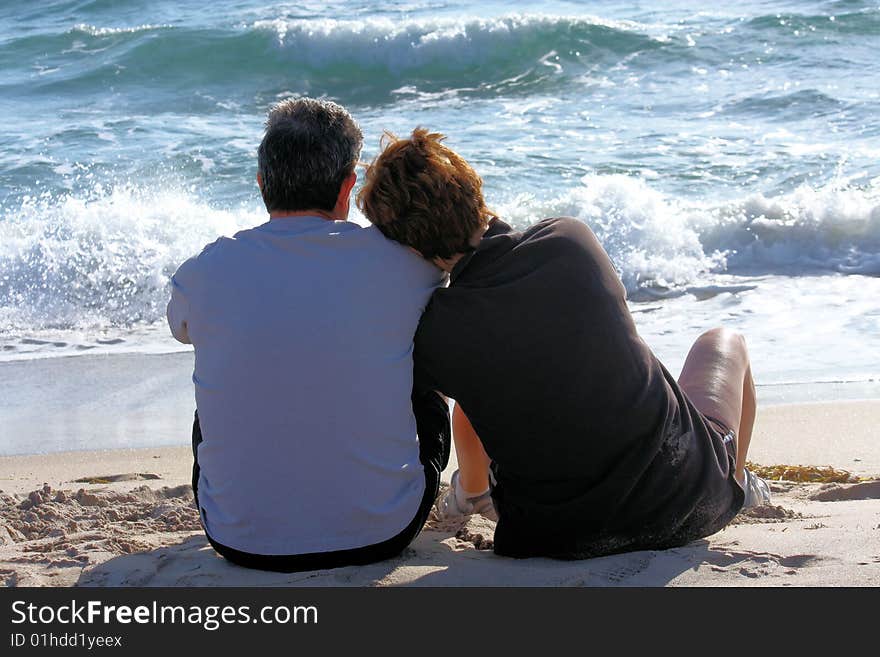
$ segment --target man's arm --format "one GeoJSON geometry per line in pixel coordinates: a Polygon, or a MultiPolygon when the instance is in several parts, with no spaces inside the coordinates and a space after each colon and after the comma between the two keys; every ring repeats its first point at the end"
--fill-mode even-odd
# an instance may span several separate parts
{"type": "Polygon", "coordinates": [[[172,286],[171,298],[167,306],[166,315],[169,326],[173,337],[183,344],[191,344],[191,340],[189,336],[187,322],[189,311],[189,305],[186,297],[177,279],[177,274],[171,277],[171,288],[172,286]]]}

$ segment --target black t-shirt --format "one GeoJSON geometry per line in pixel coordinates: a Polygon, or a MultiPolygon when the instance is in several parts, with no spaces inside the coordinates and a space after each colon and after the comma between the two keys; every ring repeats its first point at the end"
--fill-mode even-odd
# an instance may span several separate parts
{"type": "Polygon", "coordinates": [[[708,430],[702,422],[693,423],[696,412],[682,395],[675,382],[638,335],[626,303],[625,291],[608,257],[588,226],[572,218],[551,218],[518,233],[500,219],[493,222],[476,251],[462,259],[451,273],[450,286],[436,290],[421,320],[415,340],[416,381],[454,398],[466,412],[492,461],[496,483],[493,492],[500,517],[495,537],[497,552],[523,556],[535,553],[569,553],[600,537],[636,531],[639,525],[651,522],[648,515],[668,502],[663,483],[644,477],[671,433],[708,430]],[[532,543],[540,539],[542,549],[532,543]]]}

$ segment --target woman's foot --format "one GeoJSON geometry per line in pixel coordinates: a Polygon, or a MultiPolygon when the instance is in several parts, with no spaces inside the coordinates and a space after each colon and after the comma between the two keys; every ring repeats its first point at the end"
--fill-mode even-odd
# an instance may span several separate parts
{"type": "Polygon", "coordinates": [[[745,498],[743,509],[746,509],[771,503],[771,494],[769,485],[765,480],[751,472],[746,467],[745,472],[745,480],[744,484],[745,498]]]}
{"type": "Polygon", "coordinates": [[[493,521],[497,521],[497,514],[488,489],[481,493],[474,495],[463,490],[460,483],[458,469],[452,475],[450,486],[440,494],[435,505],[436,514],[439,520],[450,520],[462,518],[475,514],[479,514],[493,521]]]}

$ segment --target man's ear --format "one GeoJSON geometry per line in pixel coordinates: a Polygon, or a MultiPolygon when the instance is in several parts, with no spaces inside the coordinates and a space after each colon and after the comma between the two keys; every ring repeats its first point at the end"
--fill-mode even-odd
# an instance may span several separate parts
{"type": "Polygon", "coordinates": [[[263,182],[262,177],[260,172],[258,171],[256,174],[256,179],[258,187],[262,193],[263,187],[263,182]]]}
{"type": "Polygon", "coordinates": [[[340,197],[344,197],[347,201],[348,200],[353,188],[356,183],[357,179],[357,175],[356,171],[352,171],[352,172],[343,182],[340,189],[340,197]]]}
{"type": "Polygon", "coordinates": [[[334,210],[334,214],[338,217],[343,220],[347,218],[349,213],[351,192],[357,180],[357,175],[355,170],[350,175],[343,180],[334,210]]]}

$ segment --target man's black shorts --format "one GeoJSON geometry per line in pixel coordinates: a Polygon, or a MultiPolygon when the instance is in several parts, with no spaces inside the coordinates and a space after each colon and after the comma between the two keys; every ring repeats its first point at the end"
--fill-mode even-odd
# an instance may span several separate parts
{"type": "MultiPolygon", "coordinates": [[[[216,551],[230,561],[244,567],[281,572],[294,572],[372,563],[396,556],[418,535],[426,521],[438,492],[441,472],[445,469],[450,455],[451,435],[448,405],[437,393],[430,391],[421,394],[413,393],[412,400],[420,448],[420,460],[424,469],[426,482],[424,495],[413,520],[397,535],[380,543],[357,548],[337,551],[294,555],[260,555],[243,552],[220,544],[206,534],[209,541],[216,551]]],[[[197,410],[193,426],[192,440],[194,461],[192,483],[197,508],[198,494],[199,467],[197,457],[197,448],[202,439],[197,410]]]]}

